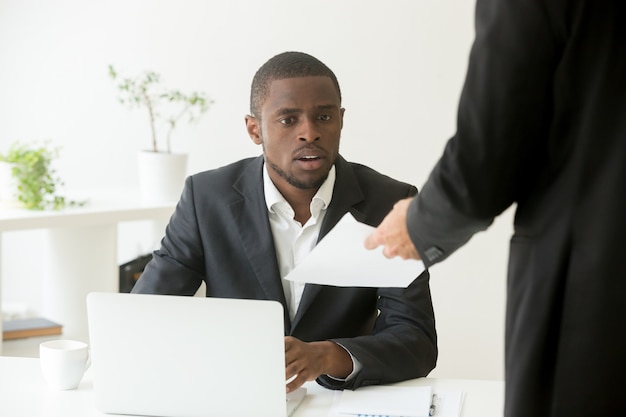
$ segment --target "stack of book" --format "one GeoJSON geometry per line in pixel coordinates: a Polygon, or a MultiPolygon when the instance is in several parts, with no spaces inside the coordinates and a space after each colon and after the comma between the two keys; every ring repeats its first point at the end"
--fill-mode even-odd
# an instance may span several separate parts
{"type": "Polygon", "coordinates": [[[62,325],[42,317],[36,317],[38,318],[15,319],[4,321],[2,325],[3,335],[3,340],[9,340],[16,339],[39,336],[60,335],[62,334],[62,325]]]}

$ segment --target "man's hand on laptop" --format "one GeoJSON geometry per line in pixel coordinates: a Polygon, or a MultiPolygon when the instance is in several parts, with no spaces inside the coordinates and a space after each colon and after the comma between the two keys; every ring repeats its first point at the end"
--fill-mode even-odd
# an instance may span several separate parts
{"type": "Polygon", "coordinates": [[[287,379],[286,389],[288,393],[300,387],[307,381],[312,381],[321,375],[328,375],[340,379],[346,378],[352,371],[353,363],[349,353],[345,349],[333,342],[329,341],[322,341],[306,343],[294,337],[286,336],[285,343],[286,381],[287,379]]]}

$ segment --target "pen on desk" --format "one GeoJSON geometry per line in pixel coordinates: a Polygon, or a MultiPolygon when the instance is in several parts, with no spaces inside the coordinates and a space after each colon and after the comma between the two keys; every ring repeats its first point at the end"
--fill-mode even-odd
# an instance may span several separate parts
{"type": "Polygon", "coordinates": [[[429,410],[429,416],[435,416],[436,414],[436,408],[437,394],[433,394],[431,404],[429,410]]]}

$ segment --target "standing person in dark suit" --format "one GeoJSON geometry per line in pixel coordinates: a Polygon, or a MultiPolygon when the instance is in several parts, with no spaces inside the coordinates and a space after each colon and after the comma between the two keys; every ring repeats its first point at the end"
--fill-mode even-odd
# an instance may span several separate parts
{"type": "Polygon", "coordinates": [[[303,53],[287,52],[273,57],[258,70],[252,82],[250,115],[245,118],[248,134],[255,143],[262,146],[263,155],[189,177],[161,244],[131,292],[138,293],[193,295],[204,280],[207,296],[216,297],[275,300],[282,303],[285,313],[286,379],[296,378],[287,384],[288,392],[315,378],[323,386],[339,389],[394,382],[427,375],[435,366],[437,354],[435,325],[427,270],[418,276],[408,288],[348,288],[294,283],[283,279],[336,224],[347,212],[368,225],[378,225],[396,201],[416,194],[416,187],[392,179],[362,165],[348,162],[338,154],[344,112],[339,85],[333,72],[316,58],[303,53]]]}
{"type": "Polygon", "coordinates": [[[506,416],[626,416],[626,245],[626,2],[619,0],[478,0],[476,11],[476,37],[459,106],[457,134],[451,138],[419,196],[399,202],[365,244],[369,249],[383,244],[386,256],[421,259],[429,266],[441,261],[467,242],[473,234],[489,227],[495,217],[513,204],[517,204],[513,236],[510,247],[506,328],[506,416]]]}

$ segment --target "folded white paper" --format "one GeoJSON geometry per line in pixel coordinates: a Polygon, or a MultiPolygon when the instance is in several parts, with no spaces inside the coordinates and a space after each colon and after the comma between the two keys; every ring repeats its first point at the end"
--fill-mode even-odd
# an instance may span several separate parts
{"type": "Polygon", "coordinates": [[[366,249],[364,245],[365,240],[376,228],[357,222],[351,214],[347,213],[337,224],[316,246],[284,279],[298,282],[337,286],[362,287],[406,287],[420,274],[424,271],[424,265],[422,261],[412,260],[404,260],[400,258],[389,259],[384,256],[382,247],[372,250],[366,249]]]}

